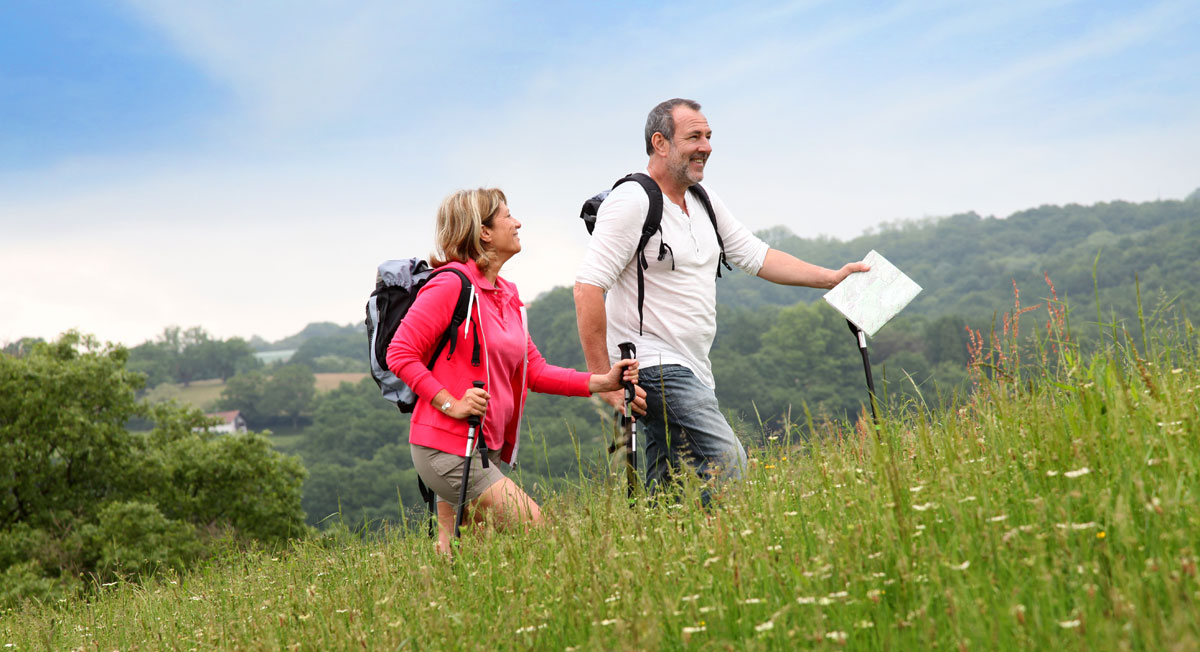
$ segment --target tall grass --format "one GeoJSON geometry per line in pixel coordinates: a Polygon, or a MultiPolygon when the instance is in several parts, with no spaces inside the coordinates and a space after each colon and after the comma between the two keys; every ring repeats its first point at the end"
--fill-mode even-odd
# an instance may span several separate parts
{"type": "Polygon", "coordinates": [[[427,538],[400,530],[362,538],[347,533],[294,543],[288,550],[235,554],[183,576],[162,576],[146,583],[103,586],[91,601],[34,606],[0,615],[0,645],[14,649],[302,649],[548,649],[552,650],[759,649],[1195,649],[1199,647],[1200,453],[1198,335],[1184,318],[1154,326],[1145,339],[1113,325],[1108,340],[1085,355],[1069,337],[1066,308],[1052,299],[1035,314],[1017,304],[993,333],[975,333],[972,368],[978,386],[972,402],[950,413],[913,409],[883,415],[878,430],[865,418],[854,424],[816,426],[822,437],[793,441],[786,434],[753,453],[746,481],[718,492],[718,507],[707,513],[697,507],[698,485],[682,486],[677,500],[629,502],[616,476],[554,495],[543,505],[549,526],[520,535],[467,530],[455,560],[439,559],[427,538]]]}

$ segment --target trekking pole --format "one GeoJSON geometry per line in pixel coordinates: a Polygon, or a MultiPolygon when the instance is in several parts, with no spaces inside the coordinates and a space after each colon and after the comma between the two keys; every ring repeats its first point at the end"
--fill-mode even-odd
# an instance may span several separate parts
{"type": "MultiPolygon", "coordinates": [[[[622,381],[624,392],[625,410],[621,420],[625,435],[627,454],[627,467],[626,471],[629,497],[633,496],[636,487],[638,470],[637,461],[636,428],[631,407],[636,397],[636,392],[632,382],[622,381]]],[[[618,344],[622,360],[636,358],[636,347],[631,341],[618,344]]]]}
{"type": "Polygon", "coordinates": [[[862,356],[869,396],[871,410],[874,424],[878,430],[879,422],[876,410],[876,397],[866,340],[865,332],[848,319],[847,323],[852,333],[854,333],[862,356]]]}
{"type": "MultiPolygon", "coordinates": [[[[465,508],[471,462],[471,458],[475,448],[475,437],[481,423],[481,416],[472,414],[468,418],[468,426],[467,445],[462,474],[462,481],[456,515],[454,534],[456,538],[460,538],[460,528],[463,521],[465,508]]],[[[482,467],[489,468],[488,459],[486,451],[486,444],[483,440],[482,432],[480,434],[482,458],[482,467]]],[[[484,381],[473,381],[473,387],[483,389],[484,381]]]]}

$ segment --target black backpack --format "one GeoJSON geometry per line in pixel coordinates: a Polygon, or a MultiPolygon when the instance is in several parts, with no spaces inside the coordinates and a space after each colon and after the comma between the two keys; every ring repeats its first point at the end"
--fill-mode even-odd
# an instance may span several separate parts
{"type": "MultiPolygon", "coordinates": [[[[366,305],[366,327],[372,376],[379,387],[384,398],[396,404],[401,412],[410,413],[414,408],[417,398],[414,392],[388,368],[386,360],[387,350],[403,318],[411,306],[419,290],[435,275],[449,271],[458,276],[461,282],[461,289],[451,321],[427,363],[427,367],[431,369],[438,355],[449,345],[447,356],[453,354],[458,339],[453,336],[467,319],[472,287],[469,280],[461,271],[451,268],[432,270],[424,260],[412,258],[405,260],[389,260],[379,265],[375,288],[366,305]]],[[[477,328],[474,335],[472,363],[478,365],[481,356],[477,328]]]]}
{"type": "MultiPolygon", "coordinates": [[[[631,173],[613,183],[612,190],[624,182],[637,181],[649,197],[650,203],[646,218],[643,224],[636,252],[636,260],[638,291],[639,336],[642,334],[644,291],[644,270],[648,268],[648,262],[645,257],[644,250],[652,236],[661,230],[661,221],[663,209],[663,196],[660,187],[651,177],[643,173],[631,173]]],[[[709,196],[698,182],[689,188],[699,199],[712,223],[720,250],[716,276],[720,279],[722,264],[726,269],[733,270],[725,258],[723,242],[717,227],[715,215],[709,196]]],[[[592,233],[600,206],[610,193],[611,189],[602,192],[586,200],[581,208],[580,218],[584,220],[588,233],[592,233]]],[[[674,269],[673,252],[666,242],[661,240],[657,260],[662,261],[669,252],[672,256],[672,269],[674,269]]]]}

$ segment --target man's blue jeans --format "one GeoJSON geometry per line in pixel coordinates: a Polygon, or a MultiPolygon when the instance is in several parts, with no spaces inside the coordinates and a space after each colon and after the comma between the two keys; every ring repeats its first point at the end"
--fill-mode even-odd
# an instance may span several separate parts
{"type": "Polygon", "coordinates": [[[695,469],[703,479],[727,480],[741,478],[747,462],[745,449],[719,409],[714,391],[699,381],[689,368],[673,364],[640,368],[638,384],[646,391],[647,414],[639,419],[639,432],[643,433],[647,484],[652,488],[669,480],[673,471],[683,468],[683,462],[695,469]]]}

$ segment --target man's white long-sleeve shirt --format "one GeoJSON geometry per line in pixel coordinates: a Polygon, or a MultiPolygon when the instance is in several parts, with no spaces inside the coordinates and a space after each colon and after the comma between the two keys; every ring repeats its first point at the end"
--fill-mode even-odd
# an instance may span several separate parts
{"type": "MultiPolygon", "coordinates": [[[[626,182],[615,188],[600,206],[589,245],[575,281],[606,290],[607,341],[610,363],[619,359],[618,342],[632,341],[636,345],[641,367],[675,363],[689,368],[703,384],[713,389],[715,385],[708,356],[716,331],[715,283],[720,250],[713,226],[700,200],[691,191],[685,194],[687,214],[664,195],[661,231],[650,238],[644,250],[649,267],[644,271],[644,292],[642,334],[638,335],[636,248],[649,206],[649,198],[638,182],[626,182]],[[657,260],[662,240],[670,248],[662,260],[657,260]]],[[[727,261],[751,275],[757,274],[770,247],[734,218],[719,197],[706,187],[724,246],[727,261]]]]}

